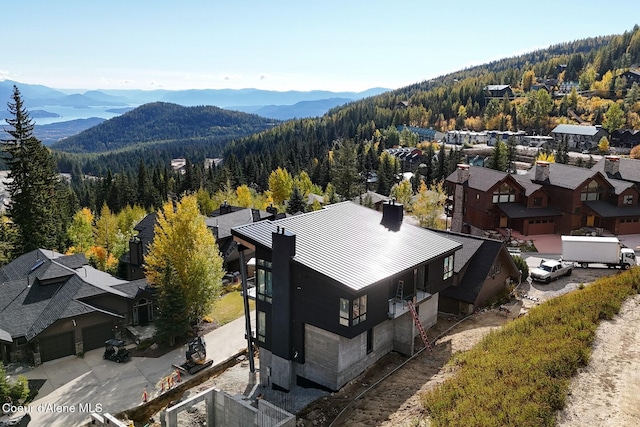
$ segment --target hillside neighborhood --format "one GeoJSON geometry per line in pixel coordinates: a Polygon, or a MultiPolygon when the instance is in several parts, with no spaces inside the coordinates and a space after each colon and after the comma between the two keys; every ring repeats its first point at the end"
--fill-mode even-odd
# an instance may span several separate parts
{"type": "Polygon", "coordinates": [[[108,426],[257,425],[299,426],[356,425],[502,425],[585,425],[580,411],[599,418],[596,425],[632,425],[640,419],[633,372],[637,370],[638,253],[640,241],[640,27],[631,33],[556,47],[522,61],[491,64],[490,71],[473,68],[335,107],[321,116],[281,122],[211,106],[187,108],[158,101],[129,111],[46,148],[33,135],[34,126],[18,87],[14,85],[2,147],[0,182],[0,382],[3,400],[0,425],[99,425],[108,426]],[[609,391],[593,387],[600,400],[615,395],[614,424],[587,410],[592,380],[613,377],[609,391]],[[603,330],[632,350],[607,342],[603,330]],[[609,371],[614,364],[624,375],[609,371]]]}

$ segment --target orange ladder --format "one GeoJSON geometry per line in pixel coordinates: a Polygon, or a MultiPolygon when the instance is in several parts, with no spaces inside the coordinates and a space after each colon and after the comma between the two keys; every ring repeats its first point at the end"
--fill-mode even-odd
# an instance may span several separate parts
{"type": "Polygon", "coordinates": [[[408,306],[412,315],[414,322],[418,329],[423,342],[426,348],[432,351],[431,343],[430,344],[425,330],[418,316],[418,314],[412,301],[408,301],[408,306]]]}

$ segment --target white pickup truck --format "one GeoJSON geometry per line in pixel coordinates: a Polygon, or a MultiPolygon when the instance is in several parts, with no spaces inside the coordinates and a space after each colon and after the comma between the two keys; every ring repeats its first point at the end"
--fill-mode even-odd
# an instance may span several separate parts
{"type": "Polygon", "coordinates": [[[562,276],[570,276],[575,265],[571,262],[566,262],[554,260],[543,260],[537,268],[533,269],[530,273],[532,280],[540,282],[549,283],[553,280],[555,280],[562,276]]]}

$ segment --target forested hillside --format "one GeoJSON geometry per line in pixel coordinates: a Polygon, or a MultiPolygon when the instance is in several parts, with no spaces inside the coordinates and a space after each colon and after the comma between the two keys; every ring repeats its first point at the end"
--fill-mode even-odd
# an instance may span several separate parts
{"type": "Polygon", "coordinates": [[[137,148],[148,143],[167,143],[178,142],[184,144],[206,141],[213,145],[228,139],[259,132],[274,124],[274,120],[240,112],[225,110],[211,106],[185,107],[175,104],[156,102],[141,106],[129,112],[52,145],[54,150],[73,153],[95,153],[137,148]]]}
{"type": "Polygon", "coordinates": [[[349,104],[331,111],[321,118],[287,122],[269,131],[236,141],[227,148],[226,155],[233,155],[242,161],[245,181],[265,183],[255,171],[258,164],[267,164],[271,168],[281,166],[295,172],[301,169],[307,169],[312,177],[319,177],[314,171],[329,167],[327,154],[337,139],[351,139],[357,144],[378,143],[389,146],[383,131],[389,127],[404,124],[446,131],[452,129],[484,129],[523,130],[545,134],[558,123],[574,123],[567,114],[570,109],[591,124],[602,124],[609,106],[617,102],[624,109],[625,119],[619,126],[640,127],[637,85],[633,90],[626,90],[626,83],[621,74],[631,66],[640,63],[640,29],[636,26],[633,30],[617,36],[597,37],[555,45],[549,48],[471,68],[349,104]],[[578,82],[580,91],[591,91],[589,98],[576,92],[555,100],[541,100],[542,96],[530,89],[534,82],[555,79],[558,83],[572,81],[578,82]],[[484,87],[492,84],[509,84],[515,92],[515,98],[486,101],[484,87]]]}
{"type": "MultiPolygon", "coordinates": [[[[270,121],[240,113],[226,112],[213,107],[180,107],[176,105],[157,103],[144,106],[57,145],[76,152],[112,149],[93,155],[56,152],[59,168],[78,177],[83,173],[113,177],[101,183],[99,191],[87,189],[87,181],[79,197],[81,203],[100,204],[109,194],[136,193],[135,176],[143,165],[161,184],[157,197],[164,199],[167,191],[195,191],[202,187],[210,192],[231,191],[241,185],[248,185],[257,192],[269,189],[271,172],[280,167],[295,176],[304,170],[312,182],[324,191],[330,182],[337,195],[348,197],[364,189],[366,178],[376,172],[377,180],[372,189],[388,195],[398,178],[398,173],[409,169],[384,152],[384,148],[400,145],[419,146],[432,161],[424,163],[412,184],[413,192],[417,190],[422,178],[428,186],[445,177],[460,159],[460,153],[435,144],[421,143],[415,134],[397,131],[396,126],[403,124],[442,131],[454,129],[481,130],[485,129],[524,130],[530,133],[547,134],[556,124],[585,122],[612,130],[623,128],[640,129],[640,90],[637,83],[627,82],[624,73],[640,65],[640,27],[621,35],[597,37],[565,43],[530,53],[474,67],[334,108],[320,118],[294,120],[270,126],[270,121]],[[500,98],[487,98],[486,85],[509,84],[514,96],[500,98]],[[186,157],[190,163],[185,178],[167,169],[171,158],[186,157]],[[205,170],[203,159],[224,154],[224,166],[205,170]],[[558,97],[553,94],[563,83],[573,84],[571,91],[558,97]],[[552,90],[534,90],[536,85],[552,85],[552,90]],[[220,135],[221,131],[236,132],[235,139],[220,135]],[[223,122],[208,122],[210,117],[224,116],[223,122]],[[246,126],[240,125],[234,118],[249,119],[246,126]],[[120,190],[106,188],[119,185],[120,190]]],[[[113,209],[127,200],[120,200],[113,209]]],[[[409,170],[416,172],[417,164],[409,170]]]]}

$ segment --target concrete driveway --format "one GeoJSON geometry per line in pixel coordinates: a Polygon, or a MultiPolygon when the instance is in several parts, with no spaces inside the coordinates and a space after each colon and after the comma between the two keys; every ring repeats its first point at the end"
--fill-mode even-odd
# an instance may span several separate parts
{"type": "MultiPolygon", "coordinates": [[[[32,420],[30,426],[77,426],[90,422],[91,411],[114,414],[141,404],[143,389],[146,388],[150,399],[161,392],[161,379],[176,371],[171,365],[184,363],[185,348],[181,347],[158,358],[134,358],[125,364],[102,360],[103,350],[99,349],[87,352],[83,358],[70,356],[45,363],[26,372],[19,373],[30,379],[45,380],[36,400],[28,406],[32,420]]],[[[207,357],[214,360],[214,365],[219,364],[241,353],[246,347],[244,318],[240,318],[205,335],[207,346],[207,357]]]]}

